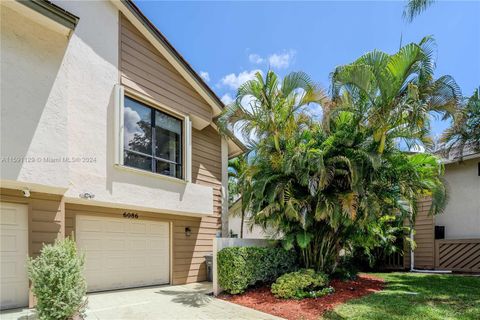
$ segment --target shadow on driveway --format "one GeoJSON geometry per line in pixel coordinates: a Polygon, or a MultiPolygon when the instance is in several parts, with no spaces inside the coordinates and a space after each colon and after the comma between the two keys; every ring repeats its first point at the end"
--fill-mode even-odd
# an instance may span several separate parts
{"type": "Polygon", "coordinates": [[[169,296],[173,296],[171,302],[181,304],[185,306],[197,308],[204,306],[208,304],[213,300],[213,296],[209,296],[211,288],[201,284],[194,284],[191,290],[177,290],[161,289],[155,293],[169,296]]]}

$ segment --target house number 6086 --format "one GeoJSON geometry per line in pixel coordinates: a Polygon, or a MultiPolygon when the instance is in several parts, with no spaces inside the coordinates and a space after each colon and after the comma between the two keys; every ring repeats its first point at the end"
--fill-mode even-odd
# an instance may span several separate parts
{"type": "Polygon", "coordinates": [[[135,213],[128,212],[124,212],[123,215],[124,218],[134,219],[138,219],[139,215],[135,213]]]}

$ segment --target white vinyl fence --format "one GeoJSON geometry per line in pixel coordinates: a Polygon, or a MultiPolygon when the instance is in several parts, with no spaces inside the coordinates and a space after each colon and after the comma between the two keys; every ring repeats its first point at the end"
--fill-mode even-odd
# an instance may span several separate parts
{"type": "Polygon", "coordinates": [[[266,247],[274,245],[275,241],[264,239],[252,239],[230,238],[214,238],[213,241],[213,292],[215,296],[223,291],[218,284],[217,267],[217,253],[224,248],[229,247],[249,247],[253,246],[260,247],[266,247]]]}

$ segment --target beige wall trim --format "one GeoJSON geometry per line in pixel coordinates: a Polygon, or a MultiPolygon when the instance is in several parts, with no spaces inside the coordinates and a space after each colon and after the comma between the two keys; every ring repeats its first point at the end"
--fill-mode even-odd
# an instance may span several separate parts
{"type": "Polygon", "coordinates": [[[228,237],[229,229],[228,221],[229,221],[228,215],[229,211],[228,180],[228,143],[225,138],[222,138],[221,144],[222,164],[222,211],[221,215],[222,229],[222,237],[228,237]]]}

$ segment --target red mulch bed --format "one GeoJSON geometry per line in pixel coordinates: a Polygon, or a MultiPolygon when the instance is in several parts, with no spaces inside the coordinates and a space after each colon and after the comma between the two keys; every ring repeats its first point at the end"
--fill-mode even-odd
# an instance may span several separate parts
{"type": "Polygon", "coordinates": [[[221,299],[251,308],[277,316],[291,320],[306,319],[304,320],[317,319],[327,311],[332,309],[336,306],[349,300],[354,299],[382,290],[384,283],[382,279],[367,275],[361,275],[354,281],[347,281],[333,280],[329,283],[336,291],[332,294],[318,298],[311,298],[300,300],[293,300],[277,299],[272,295],[268,286],[265,286],[248,290],[244,294],[238,295],[231,295],[223,294],[218,297],[221,299]]]}

